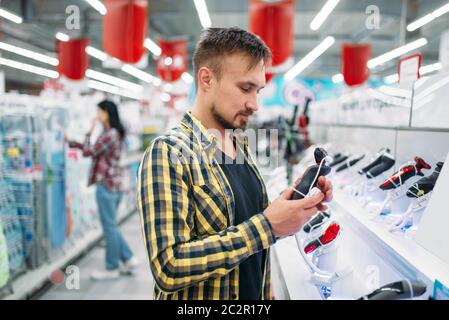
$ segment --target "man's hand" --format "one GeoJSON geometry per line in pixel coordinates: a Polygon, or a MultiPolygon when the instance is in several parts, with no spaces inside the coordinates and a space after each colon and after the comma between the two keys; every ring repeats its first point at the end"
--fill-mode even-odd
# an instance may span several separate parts
{"type": "MultiPolygon", "coordinates": [[[[316,186],[325,196],[323,202],[329,202],[332,200],[333,194],[333,188],[332,184],[329,179],[323,176],[320,176],[318,180],[316,186]]],[[[324,211],[328,209],[328,207],[322,203],[321,203],[317,206],[319,211],[324,211]]]]}
{"type": "MultiPolygon", "coordinates": [[[[320,176],[318,180],[316,186],[325,196],[323,202],[329,202],[332,200],[333,194],[333,188],[332,184],[329,179],[323,176],[320,176]]],[[[321,203],[317,206],[319,211],[324,211],[328,209],[328,207],[321,203]]],[[[296,179],[293,185],[294,186],[295,186],[299,183],[302,178],[302,175],[296,179]]]]}
{"type": "MultiPolygon", "coordinates": [[[[288,236],[293,234],[300,230],[304,224],[324,206],[320,203],[325,199],[325,195],[323,192],[319,192],[313,196],[298,200],[289,200],[294,192],[292,187],[285,191],[267,207],[264,213],[271,225],[275,236],[280,237],[288,236]]],[[[324,181],[323,189],[319,190],[327,190],[330,186],[324,181]]],[[[333,195],[331,191],[329,195],[333,195]]]]}

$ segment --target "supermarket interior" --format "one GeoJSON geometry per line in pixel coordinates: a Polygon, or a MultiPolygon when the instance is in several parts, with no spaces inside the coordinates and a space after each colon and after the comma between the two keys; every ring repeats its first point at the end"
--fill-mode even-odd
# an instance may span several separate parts
{"type": "Polygon", "coordinates": [[[151,300],[155,299],[326,300],[449,300],[449,210],[445,201],[449,193],[449,116],[449,1],[441,0],[0,0],[0,300],[151,300]],[[208,151],[214,147],[233,160],[244,154],[244,165],[222,164],[208,151]],[[225,135],[228,129],[241,129],[245,147],[239,148],[240,135],[225,135]],[[225,133],[223,138],[203,133],[212,128],[225,133]],[[225,149],[226,138],[235,144],[225,149]]]}

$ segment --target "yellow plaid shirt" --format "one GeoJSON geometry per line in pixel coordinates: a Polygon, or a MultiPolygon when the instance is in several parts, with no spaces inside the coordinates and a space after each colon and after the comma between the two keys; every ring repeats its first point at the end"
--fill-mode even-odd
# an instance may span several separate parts
{"type": "MultiPolygon", "coordinates": [[[[271,284],[269,248],[276,240],[270,225],[263,213],[257,213],[248,220],[238,225],[233,225],[235,205],[231,187],[215,158],[216,140],[192,114],[187,112],[179,125],[153,141],[144,154],[140,163],[138,174],[138,210],[141,218],[143,234],[151,269],[155,282],[154,299],[238,299],[239,289],[239,264],[256,252],[266,249],[262,290],[262,299],[273,299],[271,284]]],[[[263,208],[268,206],[268,196],[261,176],[250,154],[246,139],[236,138],[237,144],[243,151],[250,166],[258,176],[263,190],[263,208]]]]}

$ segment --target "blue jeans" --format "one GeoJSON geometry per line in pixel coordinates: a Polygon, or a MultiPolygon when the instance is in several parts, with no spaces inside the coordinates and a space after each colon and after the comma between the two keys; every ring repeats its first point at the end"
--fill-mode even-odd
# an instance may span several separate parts
{"type": "Polygon", "coordinates": [[[106,270],[116,270],[119,266],[119,260],[126,261],[130,259],[134,255],[123,237],[118,227],[117,220],[117,213],[120,201],[122,197],[122,192],[115,192],[108,189],[101,183],[96,183],[96,197],[101,223],[106,244],[106,270]]]}

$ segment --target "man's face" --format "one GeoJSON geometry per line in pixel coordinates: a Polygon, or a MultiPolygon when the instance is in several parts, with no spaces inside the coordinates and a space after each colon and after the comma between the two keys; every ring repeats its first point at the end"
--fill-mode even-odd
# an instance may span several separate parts
{"type": "Polygon", "coordinates": [[[223,58],[222,65],[222,74],[220,80],[214,81],[210,91],[211,107],[212,116],[226,129],[240,129],[245,130],[250,116],[258,110],[257,101],[257,95],[265,85],[265,65],[263,59],[253,68],[249,69],[250,61],[248,56],[241,54],[234,54],[223,58]]]}

